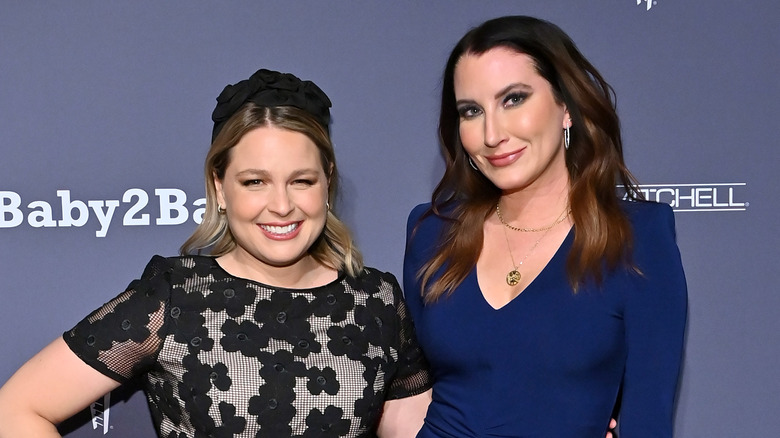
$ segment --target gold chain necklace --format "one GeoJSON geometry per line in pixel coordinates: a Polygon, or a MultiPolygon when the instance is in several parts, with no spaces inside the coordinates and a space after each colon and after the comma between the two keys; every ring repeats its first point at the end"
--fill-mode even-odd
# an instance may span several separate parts
{"type": "Polygon", "coordinates": [[[515,231],[526,232],[538,232],[547,231],[551,229],[557,225],[565,220],[572,211],[568,209],[554,222],[551,225],[539,228],[521,228],[513,226],[507,223],[504,219],[500,211],[500,202],[497,202],[496,207],[497,216],[502,224],[506,227],[515,231]]]}
{"type": "Polygon", "coordinates": [[[506,283],[510,286],[516,286],[520,281],[522,277],[518,269],[534,251],[541,241],[548,233],[551,229],[568,217],[570,213],[568,209],[562,213],[560,218],[555,221],[552,225],[534,231],[545,231],[535,242],[520,262],[519,264],[516,264],[514,260],[506,228],[513,229],[519,231],[530,231],[526,229],[519,229],[511,226],[506,223],[501,216],[497,204],[497,210],[499,219],[504,226],[503,230],[507,244],[510,257],[513,267],[506,276],[506,283]]]}

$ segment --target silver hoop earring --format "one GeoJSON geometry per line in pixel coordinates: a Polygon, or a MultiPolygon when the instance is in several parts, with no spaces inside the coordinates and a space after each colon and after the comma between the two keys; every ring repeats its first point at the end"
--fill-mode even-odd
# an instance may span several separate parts
{"type": "Polygon", "coordinates": [[[222,215],[225,214],[226,211],[225,210],[221,205],[218,205],[217,210],[218,214],[222,215]]]}
{"type": "Polygon", "coordinates": [[[470,165],[475,171],[479,171],[479,170],[475,164],[470,156],[468,157],[468,161],[470,165]]]}
{"type": "Polygon", "coordinates": [[[564,130],[564,137],[565,149],[568,150],[569,150],[570,146],[570,126],[567,126],[564,130]]]}
{"type": "Polygon", "coordinates": [[[328,201],[326,201],[326,208],[329,212],[330,210],[330,206],[328,201]]]}

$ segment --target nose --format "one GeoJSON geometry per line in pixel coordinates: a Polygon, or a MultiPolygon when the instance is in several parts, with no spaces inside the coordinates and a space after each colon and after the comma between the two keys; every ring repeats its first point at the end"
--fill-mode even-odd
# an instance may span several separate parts
{"type": "Polygon", "coordinates": [[[292,200],[289,195],[287,187],[283,186],[274,189],[269,200],[268,207],[269,211],[276,214],[281,217],[284,217],[288,215],[293,211],[294,207],[292,200]]]}
{"type": "Polygon", "coordinates": [[[484,116],[484,134],[483,132],[485,146],[490,147],[496,147],[501,144],[506,137],[505,136],[501,120],[497,114],[487,112],[484,116]]]}

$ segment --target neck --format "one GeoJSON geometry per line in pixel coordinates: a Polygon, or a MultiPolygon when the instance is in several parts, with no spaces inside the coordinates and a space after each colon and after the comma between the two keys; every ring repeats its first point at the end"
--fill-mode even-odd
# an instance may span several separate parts
{"type": "Polygon", "coordinates": [[[517,225],[519,223],[525,226],[544,226],[560,217],[563,212],[568,209],[570,188],[567,174],[565,178],[561,178],[543,185],[529,186],[522,189],[511,191],[504,191],[499,199],[502,215],[507,222],[517,225]]]}
{"type": "Polygon", "coordinates": [[[337,272],[319,263],[311,256],[307,255],[291,264],[280,266],[273,265],[258,259],[251,254],[237,247],[229,253],[216,258],[224,270],[234,276],[251,280],[272,286],[294,289],[305,289],[324,285],[334,280],[337,276],[337,272]]]}

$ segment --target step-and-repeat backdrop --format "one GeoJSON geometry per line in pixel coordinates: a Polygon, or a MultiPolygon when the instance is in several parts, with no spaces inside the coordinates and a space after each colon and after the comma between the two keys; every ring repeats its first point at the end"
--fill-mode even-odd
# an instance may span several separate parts
{"type": "MultiPolygon", "coordinates": [[[[775,436],[780,427],[780,336],[778,272],[778,151],[780,10],[775,0],[682,2],[673,0],[372,2],[141,1],[7,2],[0,15],[0,383],[31,355],[135,279],[153,254],[173,255],[200,219],[203,199],[202,164],[211,136],[210,113],[223,86],[245,78],[260,67],[293,72],[302,78],[315,80],[334,101],[332,131],[343,176],[339,212],[354,229],[369,264],[401,275],[406,214],[415,204],[426,201],[442,170],[435,133],[440,75],[450,48],[467,29],[491,17],[510,14],[536,15],[561,25],[614,86],[624,130],[627,160],[649,199],[670,203],[676,211],[678,239],[689,282],[690,309],[683,375],[676,416],[678,437],[775,436]]],[[[61,427],[67,437],[134,437],[154,435],[143,394],[131,386],[109,394],[61,427]]]]}

